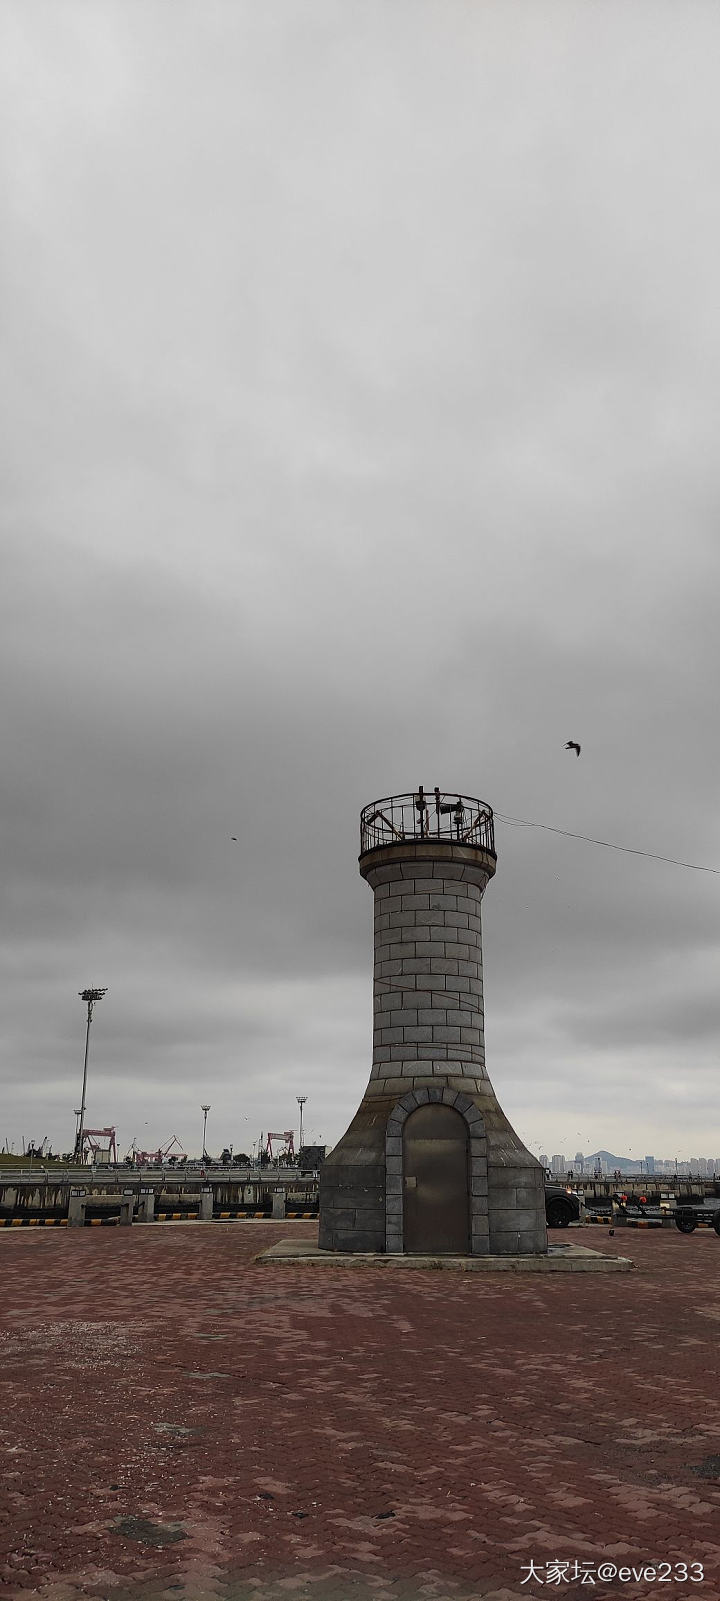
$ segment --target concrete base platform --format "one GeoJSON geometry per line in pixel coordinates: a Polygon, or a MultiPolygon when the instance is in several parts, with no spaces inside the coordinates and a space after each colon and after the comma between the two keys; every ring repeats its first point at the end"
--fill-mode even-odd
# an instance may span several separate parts
{"type": "Polygon", "coordinates": [[[259,1265],[278,1266],[297,1264],[325,1267],[445,1270],[472,1272],[540,1273],[565,1272],[625,1272],[634,1269],[634,1262],[622,1256],[604,1255],[598,1251],[573,1244],[549,1244],[547,1254],[515,1256],[432,1256],[379,1253],[345,1253],[328,1251],[313,1243],[299,1239],[288,1239],[279,1242],[254,1258],[259,1265]]]}

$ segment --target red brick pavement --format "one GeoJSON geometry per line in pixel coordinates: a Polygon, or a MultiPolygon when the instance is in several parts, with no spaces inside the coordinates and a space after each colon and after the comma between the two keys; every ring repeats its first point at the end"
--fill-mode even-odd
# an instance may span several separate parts
{"type": "Polygon", "coordinates": [[[7,1601],[150,1601],[396,1601],[455,1601],[555,1596],[720,1599],[720,1240],[712,1233],[582,1231],[578,1239],[634,1258],[635,1274],[530,1277],[256,1266],[253,1256],[280,1237],[315,1234],[311,1223],[248,1223],[4,1234],[0,1238],[4,1314],[0,1323],[0,1579],[7,1601]],[[703,1562],[705,1582],[599,1581],[598,1563],[635,1564],[703,1562]],[[550,1582],[547,1563],[575,1560],[586,1577],[550,1582]]]}

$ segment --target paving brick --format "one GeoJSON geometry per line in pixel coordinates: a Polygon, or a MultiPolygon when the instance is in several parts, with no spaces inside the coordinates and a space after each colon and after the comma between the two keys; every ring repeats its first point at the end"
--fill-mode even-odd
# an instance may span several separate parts
{"type": "MultiPolygon", "coordinates": [[[[288,1601],[520,1601],[526,1595],[576,1594],[572,1586],[524,1585],[529,1559],[650,1563],[655,1558],[704,1562],[700,1598],[720,1595],[717,1480],[706,1476],[720,1437],[717,1349],[720,1291],[716,1235],[624,1231],[621,1240],[589,1228],[572,1234],[583,1243],[633,1257],[639,1272],[626,1275],[481,1275],[426,1271],[257,1267],[254,1254],[288,1235],[316,1238],[314,1223],[255,1222],[112,1230],[1,1231],[3,1436],[22,1445],[21,1457],[8,1453],[0,1497],[0,1583],[16,1601],[93,1601],[112,1593],[124,1601],[288,1601]],[[111,1532],[122,1517],[181,1527],[186,1538],[157,1547],[111,1532]],[[35,1552],[11,1569],[6,1552],[25,1547],[35,1552]]],[[[596,1601],[656,1593],[657,1584],[587,1586],[596,1601]]]]}

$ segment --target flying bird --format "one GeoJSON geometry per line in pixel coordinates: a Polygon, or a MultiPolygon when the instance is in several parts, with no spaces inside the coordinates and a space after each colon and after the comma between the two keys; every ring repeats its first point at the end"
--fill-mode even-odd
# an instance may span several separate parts
{"type": "Polygon", "coordinates": [[[567,741],[565,748],[567,750],[574,750],[576,753],[576,755],[578,758],[581,752],[581,747],[579,743],[572,741],[567,741]]]}
{"type": "Polygon", "coordinates": [[[234,842],[238,842],[238,840],[236,836],[231,836],[231,840],[234,842]]]}

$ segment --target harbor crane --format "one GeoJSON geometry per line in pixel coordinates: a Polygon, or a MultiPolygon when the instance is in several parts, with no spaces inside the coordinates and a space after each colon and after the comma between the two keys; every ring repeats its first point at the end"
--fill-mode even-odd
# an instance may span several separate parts
{"type": "Polygon", "coordinates": [[[283,1149],[278,1153],[279,1157],[287,1159],[295,1157],[294,1138],[294,1130],[280,1132],[268,1132],[266,1141],[265,1152],[270,1161],[276,1159],[274,1154],[272,1141],[283,1141],[283,1149]]]}
{"type": "Polygon", "coordinates": [[[98,1160],[113,1164],[117,1164],[116,1130],[114,1126],[98,1129],[83,1128],[80,1145],[80,1161],[85,1163],[89,1156],[93,1163],[98,1160]]]}
{"type": "Polygon", "coordinates": [[[182,1165],[187,1159],[187,1154],[177,1136],[173,1135],[164,1147],[160,1147],[154,1151],[139,1150],[134,1140],[132,1146],[126,1157],[126,1161],[133,1162],[137,1168],[162,1165],[167,1161],[174,1163],[178,1162],[182,1165]],[[173,1146],[177,1146],[177,1150],[173,1152],[173,1146]]]}

